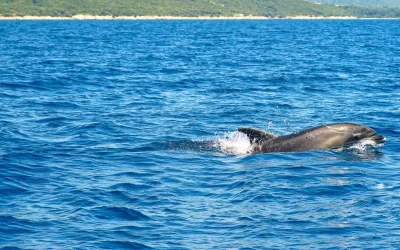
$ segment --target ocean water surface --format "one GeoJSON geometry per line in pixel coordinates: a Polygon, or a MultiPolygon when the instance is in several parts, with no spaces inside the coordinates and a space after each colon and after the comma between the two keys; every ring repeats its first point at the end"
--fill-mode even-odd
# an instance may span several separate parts
{"type": "Polygon", "coordinates": [[[387,20],[329,21],[268,20],[264,21],[0,21],[0,248],[9,249],[345,249],[400,249],[400,22],[387,20]],[[332,122],[354,122],[369,126],[388,138],[383,147],[357,147],[349,151],[318,150],[296,153],[246,154],[250,144],[245,135],[235,131],[242,126],[256,127],[280,135],[332,122]]]}

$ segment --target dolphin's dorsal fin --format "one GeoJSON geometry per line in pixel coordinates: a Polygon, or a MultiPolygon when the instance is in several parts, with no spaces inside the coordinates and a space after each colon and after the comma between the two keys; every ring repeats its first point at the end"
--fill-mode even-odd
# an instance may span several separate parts
{"type": "Polygon", "coordinates": [[[258,129],[243,127],[242,127],[238,129],[238,131],[244,133],[249,138],[251,143],[254,143],[259,142],[264,140],[268,140],[277,137],[274,135],[258,129]]]}

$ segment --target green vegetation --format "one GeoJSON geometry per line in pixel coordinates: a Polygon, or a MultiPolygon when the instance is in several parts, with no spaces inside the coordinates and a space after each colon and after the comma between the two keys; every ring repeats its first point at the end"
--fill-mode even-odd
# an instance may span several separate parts
{"type": "Polygon", "coordinates": [[[350,6],[319,5],[301,0],[60,0],[56,1],[52,0],[0,0],[0,15],[5,16],[59,16],[68,17],[80,14],[94,15],[133,16],[186,16],[190,17],[203,16],[228,16],[243,15],[279,17],[303,15],[312,16],[347,16],[370,17],[400,17],[400,9],[380,8],[370,8],[350,6]]]}
{"type": "Polygon", "coordinates": [[[344,7],[340,7],[350,13],[354,13],[351,15],[356,16],[362,18],[367,18],[371,17],[380,18],[400,18],[400,9],[398,8],[389,8],[385,7],[385,8],[374,7],[362,8],[354,6],[342,6],[344,7]]]}
{"type": "Polygon", "coordinates": [[[325,4],[350,5],[359,6],[379,7],[400,7],[400,0],[309,0],[307,1],[313,2],[317,2],[325,4]]]}

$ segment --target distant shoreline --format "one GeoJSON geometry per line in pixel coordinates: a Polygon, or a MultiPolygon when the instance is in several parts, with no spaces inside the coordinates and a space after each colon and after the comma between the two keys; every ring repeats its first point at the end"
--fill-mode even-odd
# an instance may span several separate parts
{"type": "Polygon", "coordinates": [[[353,16],[332,16],[328,17],[318,16],[306,16],[298,15],[300,16],[277,17],[251,16],[245,16],[241,15],[237,16],[215,16],[217,17],[209,16],[190,17],[180,16],[114,16],[104,16],[82,15],[76,15],[71,17],[64,17],[42,16],[12,16],[10,17],[0,16],[0,20],[367,20],[371,19],[375,20],[399,20],[399,18],[360,18],[353,16]]]}

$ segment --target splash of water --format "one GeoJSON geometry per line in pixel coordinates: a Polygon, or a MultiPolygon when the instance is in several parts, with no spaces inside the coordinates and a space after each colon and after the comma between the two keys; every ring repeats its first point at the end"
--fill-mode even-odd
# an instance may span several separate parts
{"type": "Polygon", "coordinates": [[[359,142],[355,143],[348,147],[348,149],[357,151],[361,152],[365,152],[372,149],[374,150],[379,148],[384,146],[382,145],[384,144],[377,144],[375,141],[366,139],[364,140],[360,140],[359,142]]]}
{"type": "Polygon", "coordinates": [[[218,148],[222,153],[230,155],[247,155],[250,150],[251,145],[250,141],[246,135],[238,131],[233,131],[235,132],[226,132],[221,135],[217,135],[214,146],[218,148]]]}
{"type": "Polygon", "coordinates": [[[345,153],[350,157],[349,160],[369,160],[381,158],[383,154],[381,153],[379,149],[384,146],[382,145],[384,144],[378,144],[374,141],[370,140],[361,140],[361,141],[343,148],[343,149],[340,151],[345,153]]]}

